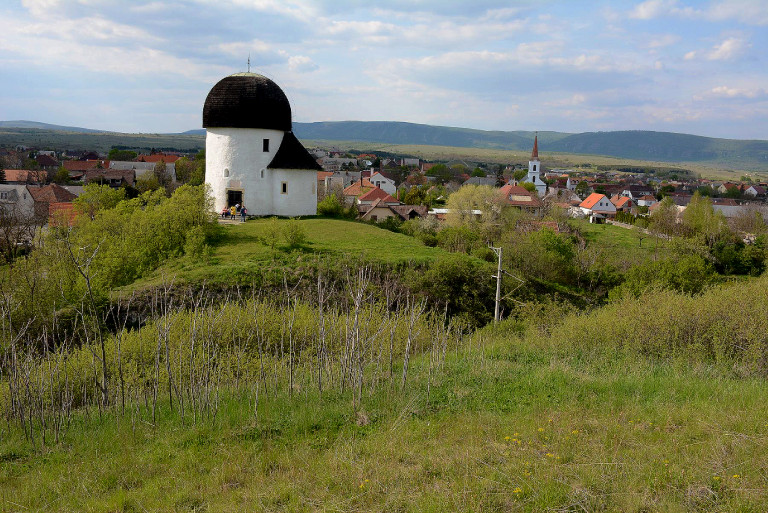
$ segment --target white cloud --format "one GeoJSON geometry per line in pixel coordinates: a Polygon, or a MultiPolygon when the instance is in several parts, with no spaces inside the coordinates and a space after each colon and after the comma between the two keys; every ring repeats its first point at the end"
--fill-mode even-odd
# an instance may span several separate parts
{"type": "Polygon", "coordinates": [[[715,46],[712,51],[707,54],[707,58],[710,60],[729,60],[741,54],[744,49],[750,46],[749,44],[742,39],[730,37],[718,45],[715,46]]]}
{"type": "Polygon", "coordinates": [[[715,20],[729,20],[733,19],[746,24],[755,25],[768,25],[768,3],[760,0],[722,0],[712,4],[708,12],[708,18],[715,20]]]}
{"type": "Polygon", "coordinates": [[[668,13],[674,9],[677,2],[676,0],[648,0],[636,5],[629,14],[629,18],[644,20],[648,20],[657,18],[668,13]]]}
{"type": "Polygon", "coordinates": [[[713,87],[709,93],[709,96],[728,98],[738,98],[755,99],[768,98],[768,90],[761,88],[744,89],[725,86],[713,87]]]}
{"type": "Polygon", "coordinates": [[[661,48],[673,45],[677,43],[681,40],[681,36],[674,34],[661,34],[650,38],[642,44],[643,47],[652,49],[661,48]]]}
{"type": "Polygon", "coordinates": [[[288,59],[288,66],[291,71],[300,72],[306,72],[313,71],[318,69],[318,65],[312,61],[309,57],[298,55],[300,56],[293,56],[288,59]]]}

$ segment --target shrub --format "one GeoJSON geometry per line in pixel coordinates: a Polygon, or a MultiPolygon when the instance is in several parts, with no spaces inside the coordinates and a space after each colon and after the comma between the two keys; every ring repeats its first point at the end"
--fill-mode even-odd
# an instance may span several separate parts
{"type": "Polygon", "coordinates": [[[345,209],[344,207],[335,194],[330,194],[318,203],[317,210],[318,215],[320,215],[337,218],[343,217],[345,209]]]}
{"type": "Polygon", "coordinates": [[[292,219],[283,225],[283,237],[288,246],[292,248],[298,247],[304,244],[307,238],[306,234],[299,221],[295,219],[292,219]]]}

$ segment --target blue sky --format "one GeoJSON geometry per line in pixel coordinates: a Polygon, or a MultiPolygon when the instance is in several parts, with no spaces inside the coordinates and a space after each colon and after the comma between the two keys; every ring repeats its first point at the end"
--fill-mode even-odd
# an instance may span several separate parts
{"type": "Polygon", "coordinates": [[[0,120],[22,119],[127,132],[177,132],[201,127],[202,104],[209,89],[225,75],[245,70],[249,53],[252,70],[269,76],[284,89],[293,106],[293,121],[379,120],[402,121],[493,130],[548,130],[569,132],[644,129],[746,139],[768,139],[768,0],[527,1],[387,0],[376,2],[360,0],[4,0],[0,6],[0,120]]]}

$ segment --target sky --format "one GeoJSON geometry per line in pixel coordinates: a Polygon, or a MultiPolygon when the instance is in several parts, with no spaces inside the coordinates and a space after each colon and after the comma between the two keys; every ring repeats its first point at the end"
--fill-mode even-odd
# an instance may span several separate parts
{"type": "Polygon", "coordinates": [[[768,139],[768,0],[656,0],[636,1],[538,0],[169,0],[1,0],[0,5],[0,120],[20,119],[114,131],[150,133],[180,132],[201,127],[203,102],[214,83],[230,74],[247,70],[249,55],[252,71],[266,75],[282,87],[291,102],[294,121],[399,121],[490,130],[528,130],[574,132],[624,130],[657,130],[738,139],[768,139]]]}

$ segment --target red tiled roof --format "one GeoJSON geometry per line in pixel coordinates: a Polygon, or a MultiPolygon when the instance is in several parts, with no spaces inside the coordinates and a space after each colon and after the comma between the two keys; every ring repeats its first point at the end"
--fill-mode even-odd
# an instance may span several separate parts
{"type": "Polygon", "coordinates": [[[92,169],[96,169],[100,162],[103,169],[109,168],[109,161],[94,160],[78,161],[71,160],[67,160],[62,162],[63,167],[69,171],[87,171],[92,169]]]}
{"type": "Polygon", "coordinates": [[[158,154],[146,155],[139,155],[136,160],[140,162],[145,162],[156,163],[162,161],[166,163],[175,163],[180,157],[177,155],[172,155],[157,153],[158,154]]]}
{"type": "Polygon", "coordinates": [[[608,201],[604,194],[598,193],[591,193],[585,200],[581,202],[579,206],[583,208],[592,209],[598,202],[604,198],[608,201]]]}
{"type": "Polygon", "coordinates": [[[319,180],[323,180],[326,178],[333,176],[334,173],[331,171],[320,171],[318,172],[317,173],[317,179],[319,180]]]}
{"type": "Polygon", "coordinates": [[[399,201],[390,195],[380,188],[376,187],[375,188],[362,195],[358,197],[358,201],[374,201],[380,199],[386,203],[399,203],[399,201]]]}
{"type": "Polygon", "coordinates": [[[373,185],[368,179],[364,179],[360,182],[356,182],[344,189],[343,194],[345,196],[354,196],[358,197],[368,192],[375,187],[373,185]]]}
{"type": "Polygon", "coordinates": [[[129,185],[133,185],[135,178],[135,170],[98,169],[94,169],[87,172],[84,179],[89,182],[93,181],[110,180],[119,180],[124,181],[129,185]]]}
{"type": "Polygon", "coordinates": [[[77,196],[64,188],[56,184],[50,184],[50,185],[39,187],[30,186],[28,188],[35,202],[56,203],[65,203],[72,202],[77,196]]]}
{"type": "Polygon", "coordinates": [[[36,160],[40,166],[47,167],[58,166],[58,161],[54,158],[49,155],[43,154],[37,156],[36,160]]]}
{"type": "Polygon", "coordinates": [[[503,194],[508,204],[513,206],[528,207],[541,207],[543,204],[541,200],[535,195],[523,187],[518,185],[507,184],[499,189],[500,193],[503,194]]]}
{"type": "Polygon", "coordinates": [[[5,169],[5,178],[6,182],[16,182],[21,183],[34,182],[32,183],[45,182],[47,179],[48,175],[46,171],[34,171],[19,169],[5,169]]]}
{"type": "Polygon", "coordinates": [[[631,200],[632,199],[627,196],[624,196],[620,197],[615,197],[611,198],[611,202],[617,207],[615,208],[622,208],[626,206],[631,206],[631,200]]]}
{"type": "Polygon", "coordinates": [[[74,204],[71,202],[56,202],[54,203],[49,203],[49,222],[53,224],[65,224],[72,225],[77,214],[77,213],[74,209],[74,204]]]}

